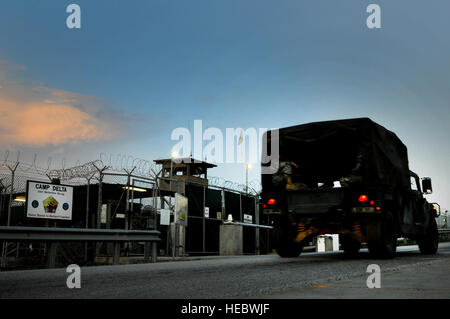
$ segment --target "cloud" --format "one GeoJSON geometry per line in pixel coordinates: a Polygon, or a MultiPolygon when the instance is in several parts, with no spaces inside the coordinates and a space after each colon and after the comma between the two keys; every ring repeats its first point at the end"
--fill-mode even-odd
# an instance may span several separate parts
{"type": "Polygon", "coordinates": [[[121,116],[115,112],[109,107],[107,102],[97,97],[85,95],[64,90],[49,88],[41,85],[34,87],[15,80],[11,80],[14,76],[9,76],[10,70],[21,71],[27,69],[23,66],[11,65],[4,61],[0,61],[0,147],[33,146],[37,147],[84,143],[89,142],[107,141],[119,137],[121,133],[117,128],[121,116]]]}
{"type": "Polygon", "coordinates": [[[24,105],[19,105],[16,101],[0,98],[0,145],[13,145],[36,146],[56,145],[86,141],[97,141],[111,138],[109,132],[107,123],[103,123],[97,120],[87,113],[69,105],[57,104],[49,104],[37,101],[24,105]]]}
{"type": "Polygon", "coordinates": [[[6,60],[0,60],[0,83],[2,88],[5,83],[14,83],[16,82],[15,77],[18,73],[22,73],[20,72],[26,70],[26,66],[17,64],[14,64],[6,60]]]}

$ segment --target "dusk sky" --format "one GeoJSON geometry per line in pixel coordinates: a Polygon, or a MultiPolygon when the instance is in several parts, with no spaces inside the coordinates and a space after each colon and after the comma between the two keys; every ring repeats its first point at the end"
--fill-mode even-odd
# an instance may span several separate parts
{"type": "MultiPolygon", "coordinates": [[[[174,1],[111,1],[89,0],[55,1],[3,0],[0,7],[0,156],[7,150],[13,155],[19,150],[24,161],[32,159],[35,153],[45,163],[50,156],[56,162],[64,157],[68,163],[85,162],[99,158],[101,153],[113,155],[122,154],[149,160],[168,157],[175,142],[169,138],[176,127],[193,128],[194,120],[203,120],[203,127],[232,128],[278,128],[316,121],[358,117],[368,117],[396,133],[408,148],[410,168],[421,176],[430,176],[433,181],[434,194],[427,197],[428,201],[437,201],[444,207],[450,207],[449,133],[450,69],[450,1],[419,1],[407,0],[385,1],[216,0],[174,1]],[[81,6],[81,29],[68,29],[66,8],[71,2],[81,6]],[[381,29],[368,29],[366,6],[376,2],[381,8],[381,29]]],[[[209,174],[242,183],[245,177],[244,164],[221,164],[209,174]]],[[[249,180],[259,180],[259,169],[250,169],[249,180]]]]}

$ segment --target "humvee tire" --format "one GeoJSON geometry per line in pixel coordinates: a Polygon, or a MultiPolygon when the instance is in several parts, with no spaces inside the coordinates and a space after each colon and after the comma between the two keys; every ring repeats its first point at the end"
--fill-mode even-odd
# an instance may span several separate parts
{"type": "Polygon", "coordinates": [[[360,250],[361,246],[361,242],[351,237],[347,236],[342,236],[342,248],[344,251],[344,255],[347,257],[353,257],[357,255],[360,250]]]}
{"type": "Polygon", "coordinates": [[[302,245],[294,241],[297,234],[296,230],[285,216],[280,216],[277,221],[274,225],[273,231],[273,235],[274,247],[277,253],[281,257],[288,258],[297,257],[301,254],[302,250],[302,245]]]}
{"type": "Polygon", "coordinates": [[[417,240],[417,243],[422,254],[436,254],[438,249],[439,237],[437,225],[436,221],[434,217],[431,217],[431,218],[427,232],[428,233],[424,236],[423,236],[417,240]]]}
{"type": "Polygon", "coordinates": [[[387,259],[392,258],[395,256],[397,244],[397,240],[395,222],[393,215],[390,211],[386,211],[383,217],[375,220],[372,220],[367,223],[367,243],[369,252],[373,257],[378,258],[387,259]]]}

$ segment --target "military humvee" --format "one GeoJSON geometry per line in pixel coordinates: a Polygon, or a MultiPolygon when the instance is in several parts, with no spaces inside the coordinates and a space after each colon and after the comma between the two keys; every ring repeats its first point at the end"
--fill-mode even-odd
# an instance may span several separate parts
{"type": "Polygon", "coordinates": [[[439,213],[436,206],[427,202],[423,195],[432,193],[431,178],[423,178],[421,182],[417,174],[409,170],[407,148],[394,133],[367,118],[317,122],[279,129],[278,134],[268,131],[264,137],[267,141],[262,152],[266,155],[272,143],[279,143],[279,156],[280,166],[290,163],[293,172],[289,176],[291,187],[274,182],[276,175],[280,181],[279,173],[262,175],[262,191],[263,213],[270,215],[274,227],[273,236],[274,248],[281,257],[292,257],[299,256],[305,243],[315,236],[322,234],[340,234],[340,241],[345,254],[354,255],[359,252],[362,243],[366,243],[371,254],[378,258],[391,258],[395,255],[398,236],[417,241],[421,252],[425,254],[433,254],[437,252],[438,244],[438,232],[435,218],[439,213]]]}

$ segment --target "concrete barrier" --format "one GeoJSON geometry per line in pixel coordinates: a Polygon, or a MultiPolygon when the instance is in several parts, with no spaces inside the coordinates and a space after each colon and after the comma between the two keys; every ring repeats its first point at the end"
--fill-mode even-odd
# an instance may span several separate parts
{"type": "Polygon", "coordinates": [[[220,226],[220,255],[243,255],[243,226],[235,224],[224,224],[220,226]]]}

